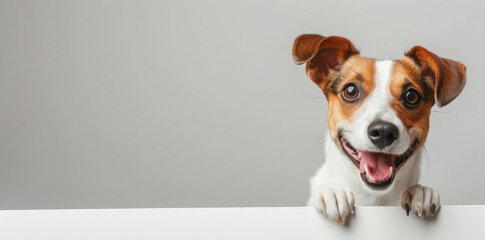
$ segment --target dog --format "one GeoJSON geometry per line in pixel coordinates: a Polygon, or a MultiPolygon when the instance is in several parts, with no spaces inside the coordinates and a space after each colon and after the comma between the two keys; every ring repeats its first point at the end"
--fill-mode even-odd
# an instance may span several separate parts
{"type": "Polygon", "coordinates": [[[328,101],[328,140],[326,140],[326,161],[311,180],[311,195],[307,205],[314,206],[327,219],[333,219],[339,224],[345,224],[348,215],[354,213],[354,206],[377,205],[400,205],[408,216],[410,211],[416,214],[421,220],[426,216],[434,216],[440,208],[440,196],[436,190],[418,184],[422,151],[428,132],[431,109],[435,103],[439,108],[447,105],[458,96],[464,87],[466,80],[466,67],[459,62],[440,57],[420,46],[414,46],[401,60],[378,60],[361,56],[359,52],[348,39],[336,36],[325,37],[315,34],[302,34],[295,39],[292,52],[296,64],[306,64],[306,75],[322,90],[328,101]]]}

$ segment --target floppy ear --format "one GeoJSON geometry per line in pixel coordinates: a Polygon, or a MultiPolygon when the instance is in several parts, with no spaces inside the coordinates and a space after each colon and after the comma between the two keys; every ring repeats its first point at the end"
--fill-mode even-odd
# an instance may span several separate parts
{"type": "Polygon", "coordinates": [[[315,34],[304,34],[299,36],[295,39],[292,52],[295,63],[299,65],[306,63],[306,75],[326,93],[326,89],[328,84],[339,71],[342,65],[351,55],[359,53],[348,39],[335,36],[325,37],[315,34]]]}
{"type": "Polygon", "coordinates": [[[431,79],[431,85],[433,86],[435,101],[439,108],[448,104],[457,97],[465,86],[466,78],[466,68],[462,63],[455,61],[439,57],[433,53],[420,46],[415,46],[405,55],[412,58],[417,65],[421,68],[421,74],[423,77],[427,77],[431,79]]]}

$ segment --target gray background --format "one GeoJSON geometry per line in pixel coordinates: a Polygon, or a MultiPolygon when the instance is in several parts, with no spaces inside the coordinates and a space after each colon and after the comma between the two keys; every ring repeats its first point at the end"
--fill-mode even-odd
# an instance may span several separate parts
{"type": "Polygon", "coordinates": [[[361,51],[362,55],[382,59],[398,59],[413,46],[419,44],[441,56],[462,61],[467,66],[468,82],[462,96],[444,109],[434,109],[428,141],[429,168],[425,168],[422,182],[438,189],[444,204],[485,204],[485,162],[483,156],[485,125],[483,66],[485,7],[483,1],[354,1],[189,1],[0,1],[0,209],[152,207],[255,206],[303,206],[308,196],[308,180],[324,161],[323,140],[327,127],[326,118],[327,106],[320,90],[305,76],[303,67],[294,65],[291,55],[293,39],[301,33],[347,36],[361,51]]]}

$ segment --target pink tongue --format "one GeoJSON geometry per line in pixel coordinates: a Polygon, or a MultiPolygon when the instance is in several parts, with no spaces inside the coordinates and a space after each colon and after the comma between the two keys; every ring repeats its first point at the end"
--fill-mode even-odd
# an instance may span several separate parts
{"type": "Polygon", "coordinates": [[[376,180],[385,180],[389,176],[390,172],[390,168],[393,167],[394,169],[394,162],[392,156],[390,155],[380,153],[362,152],[359,169],[361,174],[362,173],[366,172],[365,167],[366,164],[369,170],[367,174],[376,180]]]}

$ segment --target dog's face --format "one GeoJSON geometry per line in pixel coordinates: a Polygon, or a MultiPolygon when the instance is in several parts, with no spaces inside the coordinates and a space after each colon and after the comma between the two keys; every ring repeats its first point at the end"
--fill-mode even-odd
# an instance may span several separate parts
{"type": "Polygon", "coordinates": [[[465,83],[465,67],[461,63],[441,58],[421,47],[413,47],[402,60],[376,60],[361,56],[349,40],[339,37],[323,37],[319,35],[301,35],[294,42],[293,55],[297,64],[306,63],[306,74],[322,89],[328,100],[328,124],[331,137],[341,149],[358,168],[362,180],[372,189],[385,189],[391,184],[399,170],[425,141],[429,127],[429,118],[432,106],[436,103],[440,107],[449,103],[461,92],[465,83]]]}

